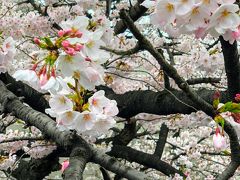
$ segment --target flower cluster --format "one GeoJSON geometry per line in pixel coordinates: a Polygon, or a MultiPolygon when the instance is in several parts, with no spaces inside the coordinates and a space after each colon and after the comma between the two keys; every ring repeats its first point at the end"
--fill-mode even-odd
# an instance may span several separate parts
{"type": "Polygon", "coordinates": [[[3,43],[1,47],[0,45],[0,73],[3,73],[7,71],[7,67],[9,67],[9,65],[13,59],[16,53],[15,44],[15,42],[12,37],[8,37],[3,43]]]}
{"type": "Polygon", "coordinates": [[[116,105],[116,101],[110,100],[104,96],[104,91],[101,90],[95,93],[89,98],[87,102],[84,102],[82,98],[78,99],[79,98],[74,91],[69,93],[68,95],[62,95],[58,94],[53,96],[52,97],[49,102],[50,104],[50,108],[46,109],[46,113],[50,114],[52,117],[56,117],[57,122],[57,126],[62,130],[70,129],[75,130],[80,134],[93,136],[97,136],[107,132],[107,130],[115,125],[115,121],[112,117],[118,114],[118,109],[116,105]]]}
{"type": "Polygon", "coordinates": [[[78,80],[81,86],[89,90],[93,90],[95,86],[103,84],[104,68],[100,65],[104,63],[110,58],[110,54],[100,49],[100,45],[105,45],[105,37],[112,31],[108,31],[108,21],[103,19],[99,19],[96,21],[92,21],[84,16],[80,16],[75,19],[66,21],[61,24],[63,30],[58,31],[58,37],[52,39],[48,37],[40,38],[34,38],[34,42],[42,49],[48,51],[48,54],[42,59],[36,61],[32,67],[32,69],[20,70],[16,71],[13,75],[17,80],[25,81],[38,90],[55,92],[61,90],[64,83],[63,78],[72,77],[78,80]]]}
{"type": "Polygon", "coordinates": [[[238,4],[233,4],[236,0],[213,0],[209,1],[203,0],[187,0],[183,1],[165,0],[159,0],[154,3],[151,1],[144,2],[144,6],[148,7],[154,4],[155,8],[154,12],[151,16],[152,23],[157,25],[172,36],[177,36],[181,34],[190,34],[194,33],[197,38],[204,38],[208,33],[215,37],[222,35],[224,39],[232,43],[236,40],[239,40],[240,36],[239,30],[240,24],[240,18],[238,13],[239,9],[238,4]]]}
{"type": "Polygon", "coordinates": [[[95,90],[95,86],[103,84],[104,70],[101,65],[109,59],[110,55],[104,51],[100,49],[100,46],[105,45],[106,37],[112,34],[108,29],[110,27],[107,20],[103,18],[92,20],[84,16],[78,16],[73,20],[69,20],[61,23],[62,30],[58,31],[58,34],[56,38],[52,39],[48,37],[40,38],[34,38],[35,44],[49,53],[43,59],[36,62],[32,67],[32,69],[23,70],[19,70],[12,75],[17,79],[28,82],[29,84],[37,89],[46,90],[51,92],[52,96],[49,102],[51,107],[45,112],[56,118],[57,126],[62,130],[70,129],[75,130],[80,134],[93,136],[97,136],[104,133],[115,124],[113,116],[117,115],[118,111],[116,104],[116,101],[107,99],[104,95],[104,91],[97,92],[92,95],[91,91],[95,90]]]}

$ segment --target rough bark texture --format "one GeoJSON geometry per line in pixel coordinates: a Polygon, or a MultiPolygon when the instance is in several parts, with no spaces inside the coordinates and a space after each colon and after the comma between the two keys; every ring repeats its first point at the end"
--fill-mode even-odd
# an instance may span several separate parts
{"type": "Polygon", "coordinates": [[[113,156],[117,158],[123,158],[131,162],[135,162],[143,165],[147,167],[152,168],[158,170],[168,176],[173,175],[176,173],[181,174],[179,175],[185,176],[182,172],[176,169],[167,163],[159,159],[159,157],[154,155],[149,154],[136,150],[126,146],[121,146],[115,145],[111,151],[108,154],[113,156]]]}
{"type": "MultiPolygon", "coordinates": [[[[134,6],[130,7],[129,13],[131,17],[134,21],[138,20],[147,10],[148,9],[140,5],[144,0],[138,0],[138,1],[134,6]]],[[[119,20],[116,25],[115,24],[114,31],[115,35],[122,33],[127,29],[127,27],[123,21],[124,20],[119,20]]]]}
{"type": "Polygon", "coordinates": [[[157,140],[156,147],[154,153],[154,155],[158,156],[161,159],[162,154],[165,146],[168,135],[169,130],[166,124],[164,122],[161,126],[159,134],[158,142],[157,140]]]}
{"type": "MultiPolygon", "coordinates": [[[[116,100],[120,111],[119,112],[118,116],[126,118],[129,118],[137,114],[142,112],[161,115],[175,114],[178,113],[188,114],[197,111],[193,108],[199,109],[198,105],[189,98],[184,92],[177,90],[171,90],[171,92],[164,90],[159,92],[155,92],[150,90],[144,90],[130,91],[123,94],[117,94],[112,91],[112,89],[105,87],[101,87],[101,89],[105,90],[106,94],[108,98],[116,100]]],[[[214,91],[205,89],[200,89],[193,92],[210,104],[212,104],[214,91]]],[[[222,91],[221,94],[221,101],[223,103],[228,101],[227,97],[227,93],[222,91]]]]}
{"type": "Polygon", "coordinates": [[[52,153],[46,157],[41,159],[32,159],[28,161],[26,160],[21,160],[19,164],[17,169],[13,171],[11,175],[19,180],[42,180],[45,176],[49,175],[52,171],[56,171],[60,169],[61,167],[61,166],[58,161],[59,161],[58,154],[55,152],[52,153]]]}
{"type": "Polygon", "coordinates": [[[240,68],[239,57],[238,53],[237,42],[235,41],[232,45],[228,42],[223,39],[223,37],[220,37],[220,42],[221,42],[224,59],[225,70],[226,72],[228,85],[229,97],[233,99],[237,93],[240,93],[240,68]]]}

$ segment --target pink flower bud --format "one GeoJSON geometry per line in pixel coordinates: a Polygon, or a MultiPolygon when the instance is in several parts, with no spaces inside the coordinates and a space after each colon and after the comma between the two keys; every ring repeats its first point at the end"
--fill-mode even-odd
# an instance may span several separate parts
{"type": "Polygon", "coordinates": [[[65,52],[71,56],[73,56],[77,53],[76,52],[73,48],[68,48],[70,47],[66,48],[65,52]]]}
{"type": "Polygon", "coordinates": [[[62,163],[61,172],[63,173],[66,168],[68,168],[69,164],[69,162],[70,161],[66,160],[62,163]]]}
{"type": "Polygon", "coordinates": [[[65,30],[65,35],[70,35],[72,33],[72,29],[69,29],[65,30]]]}
{"type": "Polygon", "coordinates": [[[35,37],[34,39],[34,43],[38,45],[40,45],[41,42],[40,39],[39,39],[35,37]]]}
{"type": "Polygon", "coordinates": [[[39,80],[40,86],[42,86],[46,84],[48,80],[47,74],[45,73],[44,73],[40,75],[39,80]]]}
{"type": "Polygon", "coordinates": [[[237,40],[240,36],[240,26],[239,26],[237,31],[233,32],[232,31],[232,35],[233,39],[237,40]]]}
{"type": "Polygon", "coordinates": [[[64,30],[60,30],[59,32],[58,30],[58,36],[62,37],[63,35],[64,37],[65,31],[64,30]]]}
{"type": "Polygon", "coordinates": [[[76,43],[78,44],[76,44],[74,49],[76,50],[74,51],[80,51],[83,47],[83,45],[76,43]]]}
{"type": "Polygon", "coordinates": [[[61,41],[63,42],[61,43],[64,48],[67,48],[70,44],[68,40],[63,40],[65,41],[61,41]]]}
{"type": "Polygon", "coordinates": [[[78,30],[75,34],[75,37],[81,38],[83,33],[79,31],[78,30]]]}
{"type": "Polygon", "coordinates": [[[235,96],[235,100],[238,102],[240,102],[240,94],[236,94],[235,96]]]}
{"type": "Polygon", "coordinates": [[[31,69],[31,70],[35,71],[36,69],[38,64],[34,64],[31,69]]]}
{"type": "Polygon", "coordinates": [[[220,129],[218,128],[217,127],[216,132],[213,136],[213,143],[214,147],[218,150],[222,150],[226,148],[226,141],[225,137],[220,134],[220,129]]]}
{"type": "Polygon", "coordinates": [[[55,69],[53,67],[51,71],[51,76],[56,78],[56,76],[55,69]]]}

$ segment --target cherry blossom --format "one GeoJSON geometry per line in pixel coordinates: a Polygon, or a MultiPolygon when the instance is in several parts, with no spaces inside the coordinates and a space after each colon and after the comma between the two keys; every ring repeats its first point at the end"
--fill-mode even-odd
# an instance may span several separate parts
{"type": "Polygon", "coordinates": [[[226,147],[226,140],[224,136],[220,134],[220,129],[218,128],[217,127],[216,132],[213,136],[213,143],[214,147],[218,150],[224,150],[226,147]]]}

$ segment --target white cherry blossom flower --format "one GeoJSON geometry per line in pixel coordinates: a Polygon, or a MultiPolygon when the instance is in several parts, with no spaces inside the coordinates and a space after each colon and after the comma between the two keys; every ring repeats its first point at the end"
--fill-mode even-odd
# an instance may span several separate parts
{"type": "Polygon", "coordinates": [[[78,16],[73,20],[68,20],[61,23],[60,26],[64,29],[73,29],[82,31],[86,29],[89,23],[89,19],[85,16],[78,16]]]}
{"type": "Polygon", "coordinates": [[[76,68],[80,68],[85,69],[83,68],[87,67],[87,63],[84,58],[80,53],[78,53],[74,56],[71,56],[67,54],[63,53],[58,58],[56,62],[56,66],[59,71],[65,76],[63,77],[68,77],[73,75],[73,73],[76,68]]]}
{"type": "Polygon", "coordinates": [[[57,94],[50,98],[49,103],[50,107],[53,111],[58,113],[67,111],[71,111],[73,109],[73,105],[72,101],[68,98],[66,96],[57,94]]]}
{"type": "Polygon", "coordinates": [[[228,30],[236,31],[237,30],[239,25],[240,25],[240,18],[238,14],[235,13],[239,10],[239,9],[238,5],[234,4],[223,4],[215,11],[211,17],[210,22],[209,28],[213,28],[212,35],[214,36],[218,36],[223,34],[228,30]],[[213,32],[216,31],[216,33],[213,32]]]}
{"type": "Polygon", "coordinates": [[[104,95],[105,95],[105,92],[102,90],[99,91],[93,94],[93,96],[88,99],[89,105],[90,103],[89,109],[92,111],[90,112],[100,113],[98,114],[103,113],[104,109],[103,109],[107,104],[109,102],[109,98],[108,100],[104,95]]]}
{"type": "Polygon", "coordinates": [[[191,10],[195,3],[194,0],[179,0],[175,1],[176,3],[176,13],[178,16],[182,16],[186,14],[190,11],[191,11],[191,10]]]}
{"type": "Polygon", "coordinates": [[[69,110],[71,111],[68,111],[58,114],[56,119],[57,119],[58,126],[63,126],[64,128],[71,129],[75,129],[75,126],[77,122],[80,115],[80,112],[76,111],[75,111],[69,110]]]}
{"type": "Polygon", "coordinates": [[[77,131],[81,133],[85,131],[90,130],[92,129],[96,120],[96,116],[95,113],[94,113],[87,111],[82,111],[84,112],[80,113],[76,121],[75,127],[77,130],[77,131]]]}
{"type": "Polygon", "coordinates": [[[63,84],[59,81],[63,81],[61,77],[55,77],[51,76],[47,82],[42,86],[41,87],[42,90],[48,91],[55,94],[59,91],[61,91],[62,87],[61,84],[63,84]]]}
{"type": "Polygon", "coordinates": [[[22,81],[26,82],[36,89],[39,89],[40,85],[39,84],[39,80],[37,75],[35,71],[26,69],[27,70],[17,70],[13,75],[14,78],[18,81],[22,81]]]}
{"type": "Polygon", "coordinates": [[[160,0],[162,1],[158,1],[156,5],[155,13],[151,15],[151,21],[152,23],[160,26],[168,24],[174,22],[176,17],[175,10],[175,1],[173,0],[160,0]]]}
{"type": "Polygon", "coordinates": [[[97,119],[95,123],[94,124],[94,125],[91,130],[84,132],[87,134],[91,136],[99,136],[103,134],[106,134],[109,130],[110,128],[115,127],[113,126],[117,123],[116,122],[112,117],[101,114],[99,114],[98,116],[97,114],[97,119]]]}

